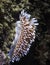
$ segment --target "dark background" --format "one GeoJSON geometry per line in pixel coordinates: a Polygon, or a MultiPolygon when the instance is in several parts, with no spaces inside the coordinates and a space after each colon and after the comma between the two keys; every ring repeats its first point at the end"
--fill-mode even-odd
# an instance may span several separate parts
{"type": "Polygon", "coordinates": [[[19,15],[22,9],[24,9],[29,13],[33,16],[31,17],[33,17],[37,18],[39,25],[37,26],[36,35],[35,42],[32,43],[29,53],[28,52],[27,56],[20,58],[22,59],[18,62],[15,61],[13,64],[11,61],[10,65],[50,65],[50,0],[0,0],[0,49],[4,51],[5,54],[7,54],[7,53],[10,49],[10,45],[13,43],[11,43],[14,37],[14,31],[15,33],[14,29],[15,27],[15,23],[18,19],[19,21],[19,15]]]}

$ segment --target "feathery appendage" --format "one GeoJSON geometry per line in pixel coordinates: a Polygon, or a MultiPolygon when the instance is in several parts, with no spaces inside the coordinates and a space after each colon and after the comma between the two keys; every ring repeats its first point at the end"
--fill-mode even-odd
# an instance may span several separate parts
{"type": "Polygon", "coordinates": [[[14,62],[15,61],[19,61],[22,56],[27,55],[27,54],[32,43],[33,41],[34,43],[35,38],[36,26],[38,25],[37,20],[36,18],[33,18],[30,20],[31,15],[26,12],[23,11],[25,10],[21,11],[21,13],[19,17],[20,19],[21,20],[16,22],[15,32],[16,30],[15,39],[13,41],[11,48],[8,55],[10,56],[10,61],[14,62]]]}

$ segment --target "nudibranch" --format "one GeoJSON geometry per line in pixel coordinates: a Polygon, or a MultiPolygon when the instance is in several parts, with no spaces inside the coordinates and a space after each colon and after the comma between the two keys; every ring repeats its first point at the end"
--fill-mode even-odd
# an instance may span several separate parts
{"type": "Polygon", "coordinates": [[[16,24],[15,30],[16,34],[15,32],[15,37],[12,43],[12,45],[8,55],[9,55],[10,59],[10,61],[14,62],[15,61],[19,61],[21,57],[22,57],[26,55],[27,55],[27,54],[29,51],[30,47],[32,43],[32,41],[33,43],[35,39],[36,27],[38,24],[38,23],[36,18],[31,18],[33,19],[29,18],[32,16],[26,12],[23,10],[22,10],[20,15],[19,18],[21,20],[17,21],[16,21],[15,25],[16,24]]]}

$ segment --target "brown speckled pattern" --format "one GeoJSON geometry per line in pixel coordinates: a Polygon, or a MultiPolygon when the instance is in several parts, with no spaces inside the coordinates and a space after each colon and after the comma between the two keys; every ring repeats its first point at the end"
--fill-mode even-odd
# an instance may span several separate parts
{"type": "Polygon", "coordinates": [[[24,20],[23,18],[22,21],[22,28],[20,37],[17,43],[13,53],[12,58],[15,58],[16,57],[16,58],[15,60],[18,61],[16,60],[18,58],[20,58],[28,53],[29,49],[31,45],[31,44],[35,38],[35,26],[33,24],[31,27],[29,22],[24,20]],[[34,34],[33,35],[33,33],[34,33],[34,34]],[[31,40],[32,40],[32,41],[31,42],[31,40]]]}

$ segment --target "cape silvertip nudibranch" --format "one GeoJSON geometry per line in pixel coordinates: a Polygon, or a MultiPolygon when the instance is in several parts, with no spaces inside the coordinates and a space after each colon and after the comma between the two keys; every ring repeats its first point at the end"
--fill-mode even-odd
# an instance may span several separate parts
{"type": "Polygon", "coordinates": [[[15,31],[16,31],[14,40],[13,40],[11,48],[8,55],[9,55],[10,59],[10,61],[14,62],[15,61],[19,61],[22,56],[27,55],[27,54],[32,43],[32,41],[33,43],[35,38],[36,26],[38,25],[37,20],[38,19],[34,18],[30,19],[31,15],[26,12],[23,10],[22,10],[20,15],[19,18],[21,20],[17,21],[16,20],[16,24],[15,31]]]}

